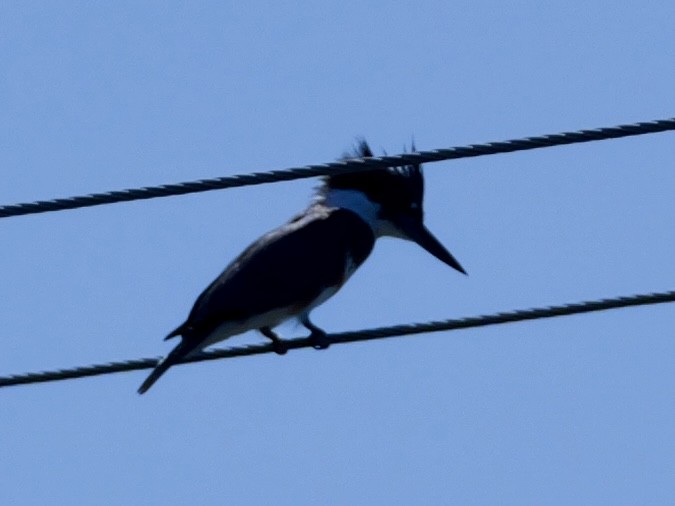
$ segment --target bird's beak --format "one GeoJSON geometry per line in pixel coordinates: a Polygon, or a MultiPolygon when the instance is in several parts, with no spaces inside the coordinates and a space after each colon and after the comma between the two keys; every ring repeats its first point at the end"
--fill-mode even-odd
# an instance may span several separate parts
{"type": "Polygon", "coordinates": [[[467,273],[458,261],[454,257],[434,236],[420,221],[405,217],[397,221],[398,227],[406,238],[416,243],[441,261],[460,272],[466,275],[467,273]]]}

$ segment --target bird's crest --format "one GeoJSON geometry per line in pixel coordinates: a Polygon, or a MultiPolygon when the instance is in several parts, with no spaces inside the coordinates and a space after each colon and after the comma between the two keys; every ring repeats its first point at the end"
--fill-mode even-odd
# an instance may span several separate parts
{"type": "MultiPolygon", "coordinates": [[[[323,178],[323,184],[319,191],[324,194],[335,189],[360,191],[366,194],[371,201],[376,202],[384,206],[416,206],[421,210],[423,198],[424,184],[421,164],[414,164],[404,166],[365,170],[364,171],[327,176],[323,178]]],[[[360,138],[357,142],[352,151],[345,153],[341,159],[345,160],[355,158],[370,158],[374,156],[372,151],[365,139],[360,138]]],[[[411,151],[415,152],[415,147],[413,142],[411,151]]]]}

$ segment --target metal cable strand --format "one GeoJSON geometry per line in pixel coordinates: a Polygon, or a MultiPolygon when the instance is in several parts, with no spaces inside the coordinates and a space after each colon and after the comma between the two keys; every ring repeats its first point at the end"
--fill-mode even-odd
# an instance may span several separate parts
{"type": "Polygon", "coordinates": [[[413,163],[423,163],[511,152],[632,136],[675,130],[675,118],[603,128],[585,130],[481,144],[362,159],[353,159],[286,169],[237,175],[172,184],[123,190],[28,203],[0,206],[0,218],[48,212],[185,194],[319,176],[358,171],[366,169],[405,165],[413,163]]]}
{"type": "MultiPolygon", "coordinates": [[[[675,302],[675,291],[663,292],[620,297],[538,308],[513,311],[479,316],[377,328],[357,331],[332,334],[328,336],[331,344],[340,344],[431,332],[456,330],[530,320],[601,311],[627,307],[675,302]]],[[[46,382],[153,368],[162,357],[138,359],[42,372],[19,374],[0,377],[0,387],[46,382]]],[[[271,344],[260,344],[203,352],[180,363],[188,363],[269,353],[274,351],[271,344]]],[[[288,349],[297,349],[311,347],[312,343],[308,338],[285,340],[288,349]]]]}

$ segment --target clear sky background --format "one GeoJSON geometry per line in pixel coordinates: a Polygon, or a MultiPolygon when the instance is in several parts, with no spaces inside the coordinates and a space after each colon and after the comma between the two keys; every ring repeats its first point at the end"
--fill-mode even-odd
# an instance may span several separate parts
{"type": "MultiPolygon", "coordinates": [[[[400,152],[413,136],[420,150],[675,116],[675,2],[541,1],[266,2],[244,2],[0,2],[0,203],[4,204],[331,161],[363,134],[377,151],[400,152]]],[[[675,306],[664,305],[488,328],[398,339],[176,367],[142,398],[135,393],[146,371],[0,390],[0,504],[36,504],[675,504],[675,306]]],[[[638,293],[675,289],[674,133],[426,165],[428,226],[470,272],[465,278],[410,243],[385,238],[342,292],[314,312],[314,322],[332,332],[638,293]]],[[[0,220],[0,375],[166,354],[172,346],[161,339],[185,318],[196,296],[245,245],[305,207],[317,182],[308,180],[0,220]]],[[[263,341],[253,333],[230,340],[231,345],[263,341]]],[[[289,324],[281,329],[288,338],[304,331],[289,324]]]]}

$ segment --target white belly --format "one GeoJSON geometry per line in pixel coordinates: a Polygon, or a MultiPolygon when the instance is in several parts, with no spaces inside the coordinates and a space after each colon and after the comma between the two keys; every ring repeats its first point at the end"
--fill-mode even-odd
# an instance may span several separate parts
{"type": "Polygon", "coordinates": [[[203,341],[199,348],[191,353],[195,353],[207,347],[233,336],[241,334],[251,330],[256,330],[265,327],[273,328],[295,315],[291,308],[287,307],[267,312],[244,321],[233,321],[225,322],[220,325],[208,336],[203,341]]]}

